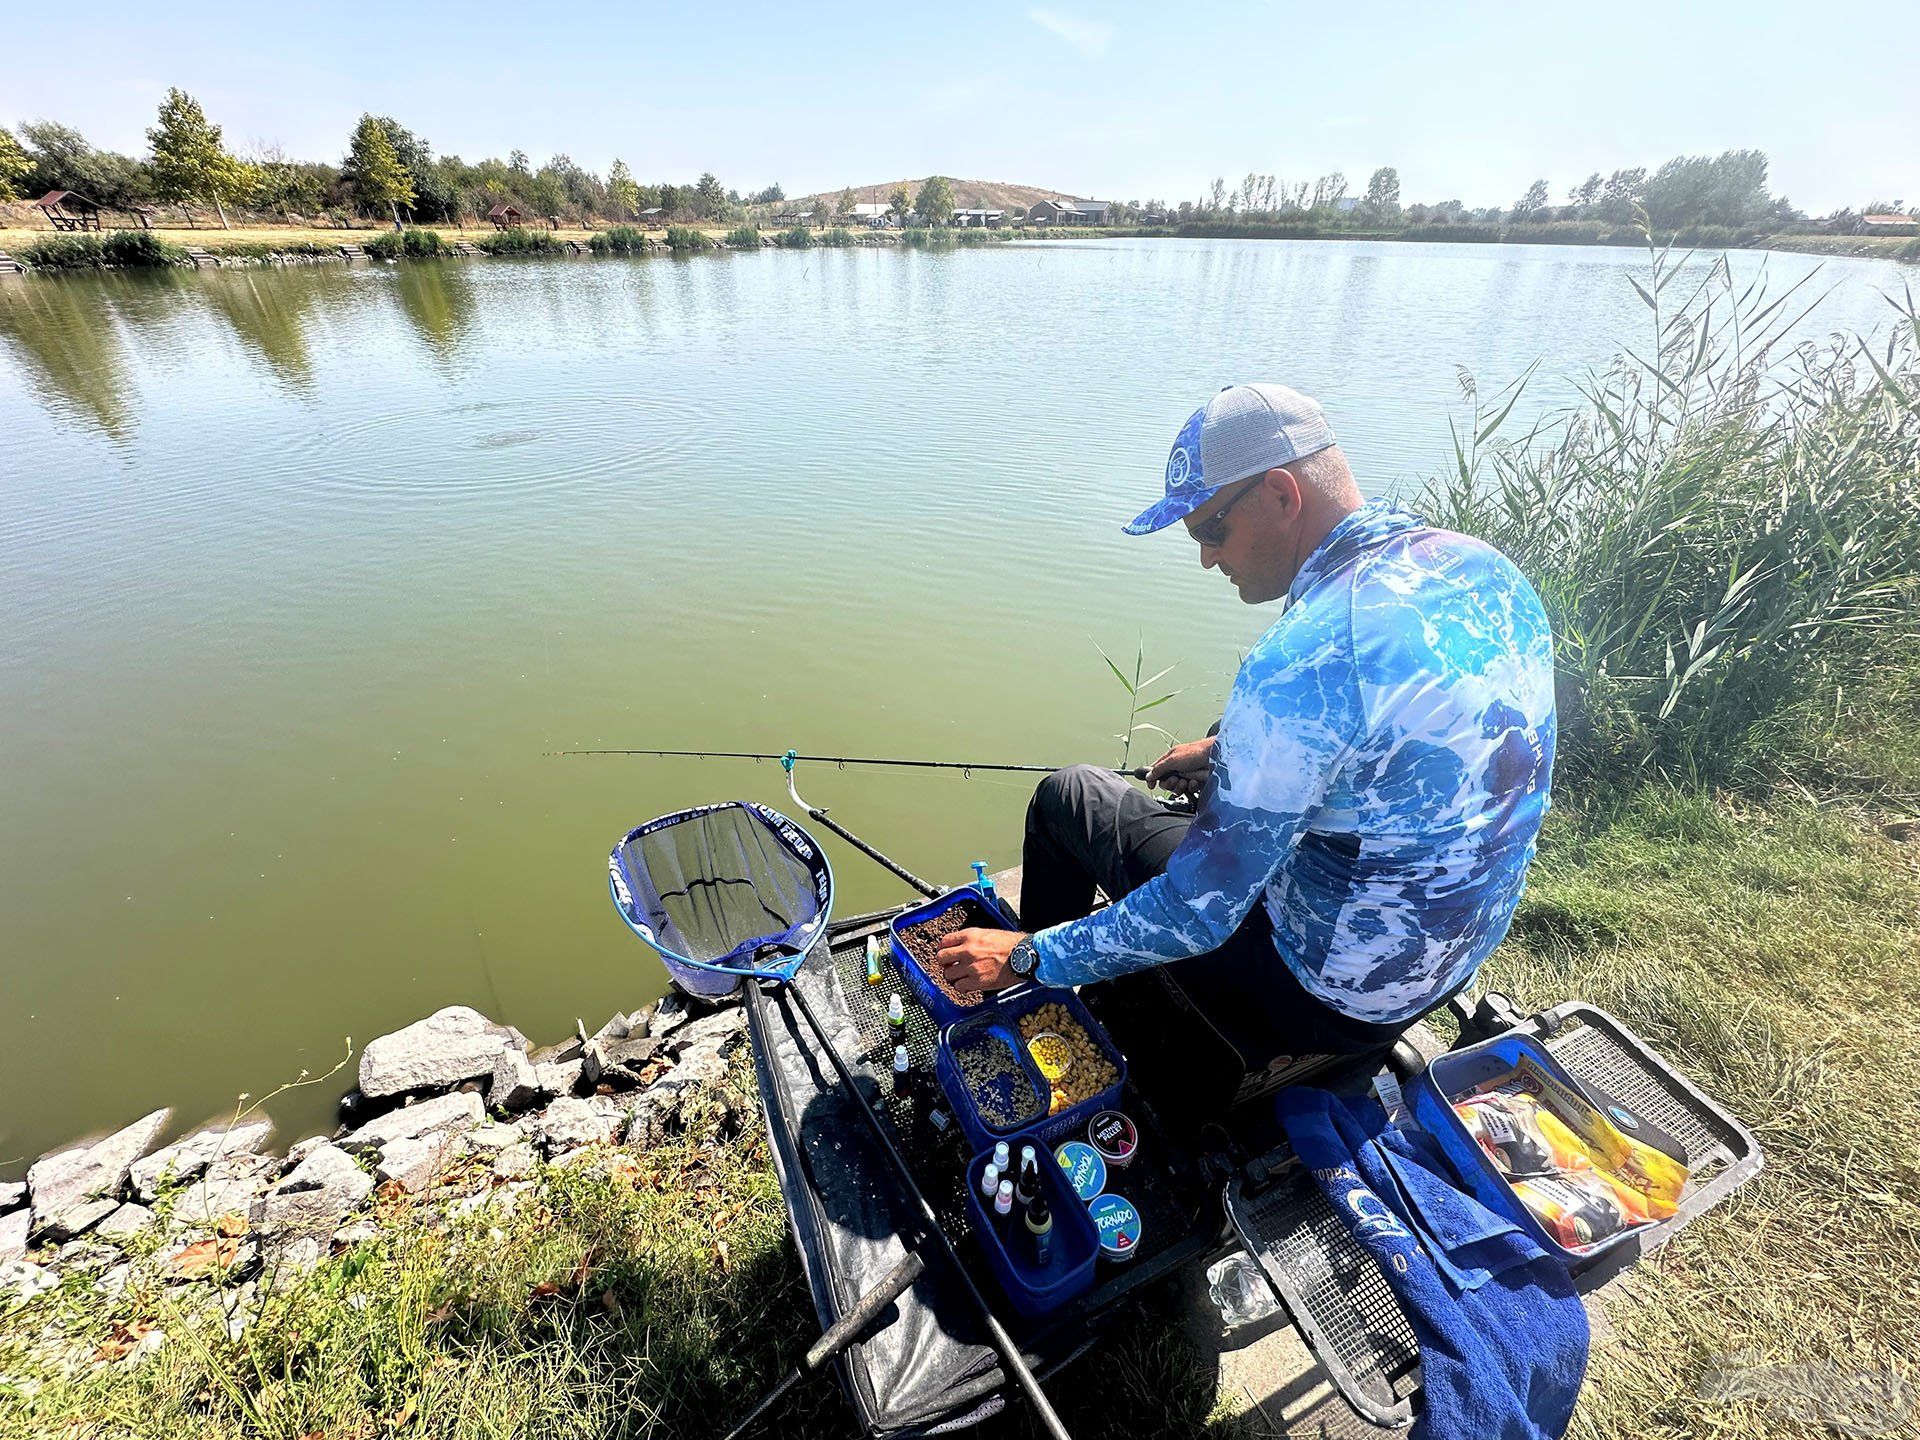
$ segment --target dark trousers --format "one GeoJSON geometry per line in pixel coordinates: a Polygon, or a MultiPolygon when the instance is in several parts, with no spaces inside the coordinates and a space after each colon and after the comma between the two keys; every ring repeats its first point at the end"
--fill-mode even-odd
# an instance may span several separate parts
{"type": "MultiPolygon", "coordinates": [[[[1081,995],[1128,1057],[1130,1072],[1146,1093],[1172,1111],[1203,1119],[1331,1067],[1341,1059],[1386,1050],[1407,1026],[1372,1024],[1341,1015],[1307,992],[1275,951],[1265,907],[1259,903],[1219,949],[1085,987],[1081,995]]],[[[1021,919],[1032,932],[1091,914],[1097,889],[1116,900],[1161,873],[1192,822],[1190,815],[1172,810],[1108,770],[1080,765],[1050,774],[1041,782],[1028,809],[1023,854],[1021,919]]]]}

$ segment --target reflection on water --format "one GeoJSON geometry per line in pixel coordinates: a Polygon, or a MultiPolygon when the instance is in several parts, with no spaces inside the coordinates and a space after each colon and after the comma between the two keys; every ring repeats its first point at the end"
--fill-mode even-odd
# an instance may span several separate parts
{"type": "Polygon", "coordinates": [[[338,298],[349,278],[340,267],[320,265],[293,276],[281,269],[216,270],[202,273],[196,278],[209,306],[219,314],[240,342],[267,364],[291,388],[304,391],[313,381],[313,366],[305,332],[312,314],[338,298]]]}
{"type": "Polygon", "coordinates": [[[477,301],[465,263],[417,264],[399,266],[394,290],[402,310],[437,357],[444,361],[450,359],[474,323],[477,301]]]}
{"type": "Polygon", "coordinates": [[[91,285],[21,282],[0,285],[0,339],[36,391],[60,415],[80,413],[114,439],[126,439],[131,429],[123,337],[113,301],[126,283],[124,277],[112,277],[91,285]]]}
{"type": "MultiPolygon", "coordinates": [[[[451,1003],[472,1003],[544,1040],[659,993],[661,975],[610,912],[603,871],[613,838],[651,814],[734,796],[786,803],[776,767],[550,758],[560,747],[643,745],[1036,762],[1116,761],[1125,701],[1096,652],[1144,648],[1187,689],[1154,718],[1191,735],[1214,719],[1235,660],[1270,618],[1242,607],[1177,534],[1133,541],[1118,528],[1156,494],[1173,430],[1216,386],[1247,377],[1286,380],[1321,396],[1365,486],[1380,493],[1445,463],[1462,365],[1489,391],[1540,360],[1522,421],[1571,396],[1567,380],[1645,335],[1646,313],[1627,281],[1644,259],[1616,250],[1164,240],[918,252],[784,252],[695,259],[462,261],[0,280],[0,834],[0,1093],[36,1100],[0,1109],[0,1165],[168,1102],[187,1123],[338,1057],[340,1047],[451,1003]],[[72,1066],[75,1036],[104,1049],[140,1048],[142,1066],[72,1066]]],[[[1028,786],[1001,778],[826,770],[804,792],[920,874],[964,880],[969,860],[1014,861],[1028,786]]],[[[1879,324],[1897,267],[1831,260],[1821,274],[1840,287],[1803,333],[1879,324]]],[[[890,876],[835,845],[837,893],[848,912],[898,898],[890,876]]],[[[294,1135],[325,1126],[328,1096],[297,1091],[279,1114],[294,1135]]],[[[1765,262],[1784,282],[1817,262],[1778,255],[1765,262]]]]}

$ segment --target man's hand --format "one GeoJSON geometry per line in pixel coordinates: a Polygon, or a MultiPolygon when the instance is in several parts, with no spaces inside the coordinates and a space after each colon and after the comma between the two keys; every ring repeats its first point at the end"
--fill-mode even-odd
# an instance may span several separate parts
{"type": "Polygon", "coordinates": [[[961,993],[970,994],[1006,988],[1022,982],[1008,965],[1008,958],[1016,943],[1027,937],[1027,933],[985,928],[967,928],[948,934],[940,940],[936,960],[948,982],[961,993]]]}
{"type": "Polygon", "coordinates": [[[1149,786],[1160,788],[1176,796],[1196,796],[1203,790],[1211,770],[1216,737],[1208,737],[1171,748],[1149,767],[1145,778],[1149,786]]]}

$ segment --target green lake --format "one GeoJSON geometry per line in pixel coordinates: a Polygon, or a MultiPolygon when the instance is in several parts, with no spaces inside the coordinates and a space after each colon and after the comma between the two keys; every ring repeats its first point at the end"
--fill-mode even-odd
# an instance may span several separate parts
{"type": "MultiPolygon", "coordinates": [[[[183,1127],[335,1062],[345,1049],[447,1004],[468,1003],[544,1042],[660,995],[665,977],[609,905],[605,856],[630,825],[689,803],[738,797],[787,805],[778,767],[743,763],[550,757],[562,747],[640,745],[1067,763],[1118,760],[1127,699],[1095,649],[1166,666],[1186,692],[1150,717],[1189,737],[1213,720],[1239,654],[1274,616],[1243,607],[1179,531],[1132,541],[1118,527],[1159,492],[1166,450],[1184,417],[1223,383],[1276,378],[1321,397],[1369,492],[1407,487],[1448,461],[1464,366],[1490,391],[1541,361],[1524,413],[1567,402],[1579,372],[1647,339],[1648,317],[1628,282],[1646,256],[1609,249],[1165,240],[910,251],[784,252],[678,260],[485,260],[0,280],[0,1171],[166,1103],[183,1127]]],[[[958,882],[973,859],[1015,864],[1028,785],[1021,778],[813,768],[802,793],[921,874],[958,882]]],[[[1803,335],[1883,325],[1906,270],[1884,262],[1733,254],[1734,275],[1832,290],[1803,335]]],[[[273,1102],[284,1142],[326,1127],[348,1072],[273,1102]]],[[[903,898],[897,881],[834,844],[842,914],[903,898]]]]}

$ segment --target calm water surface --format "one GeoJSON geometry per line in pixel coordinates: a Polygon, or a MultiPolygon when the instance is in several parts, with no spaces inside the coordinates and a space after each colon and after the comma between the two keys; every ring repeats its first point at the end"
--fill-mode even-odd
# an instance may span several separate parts
{"type": "MultiPolygon", "coordinates": [[[[1626,280],[1645,258],[1609,250],[1166,240],[923,252],[786,252],[695,260],[471,262],[0,282],[0,1174],[71,1138],[166,1102],[192,1123],[444,1004],[468,1002],[544,1041],[659,994],[662,973],[612,914],[604,883],[606,850],[633,823],[691,803],[737,796],[786,803],[774,766],[547,757],[563,746],[649,745],[1065,762],[1117,759],[1125,702],[1094,646],[1171,664],[1188,692],[1152,717],[1189,736],[1214,719],[1237,657],[1273,614],[1244,608],[1179,533],[1129,541],[1117,527],[1158,493],[1166,449],[1184,416],[1222,383],[1277,378],[1320,395],[1370,492],[1412,484],[1445,461],[1463,366],[1491,388],[1542,361],[1534,408],[1566,401],[1571,378],[1645,336],[1645,313],[1626,280]]],[[[957,881],[973,857],[1013,864],[1028,786],[997,779],[818,770],[802,793],[924,875],[957,881]]],[[[1835,287],[1805,333],[1878,325],[1897,266],[1828,260],[1816,285],[1835,287]]],[[[899,898],[890,876],[836,848],[842,912],[899,898]]],[[[275,1102],[286,1140],[323,1126],[344,1079],[275,1102]]],[[[1817,262],[1737,253],[1733,270],[1787,284],[1817,262]]]]}

